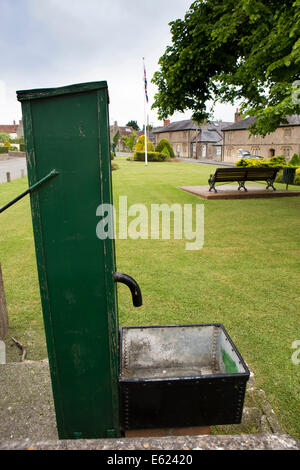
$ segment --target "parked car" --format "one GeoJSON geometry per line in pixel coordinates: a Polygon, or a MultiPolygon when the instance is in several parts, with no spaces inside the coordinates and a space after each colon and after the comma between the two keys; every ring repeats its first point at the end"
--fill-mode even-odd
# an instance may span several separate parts
{"type": "Polygon", "coordinates": [[[238,152],[238,156],[240,156],[242,158],[250,158],[251,155],[249,151],[241,149],[239,149],[238,152]]]}
{"type": "Polygon", "coordinates": [[[238,156],[241,158],[257,159],[261,159],[265,158],[262,156],[249,154],[251,153],[247,150],[239,149],[238,152],[238,156]]]}

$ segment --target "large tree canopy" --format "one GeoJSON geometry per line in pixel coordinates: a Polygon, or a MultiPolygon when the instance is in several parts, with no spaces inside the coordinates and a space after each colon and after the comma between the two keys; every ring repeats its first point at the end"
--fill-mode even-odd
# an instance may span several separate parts
{"type": "Polygon", "coordinates": [[[241,109],[243,115],[256,115],[257,119],[251,131],[263,135],[273,131],[286,116],[300,112],[300,0],[198,0],[193,2],[183,20],[178,19],[170,23],[172,36],[172,45],[168,46],[164,54],[159,60],[160,70],[155,73],[152,81],[159,87],[152,108],[158,108],[159,118],[164,119],[178,111],[183,112],[189,109],[193,110],[193,119],[199,122],[211,116],[211,110],[207,110],[207,102],[228,102],[233,104],[237,100],[242,102],[241,109]]]}
{"type": "Polygon", "coordinates": [[[140,129],[136,120],[131,120],[125,125],[131,127],[135,130],[138,131],[140,130],[140,129]]]}

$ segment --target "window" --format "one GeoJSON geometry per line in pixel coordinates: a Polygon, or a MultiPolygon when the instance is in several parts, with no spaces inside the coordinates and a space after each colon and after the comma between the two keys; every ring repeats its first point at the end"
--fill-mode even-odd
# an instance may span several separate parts
{"type": "Polygon", "coordinates": [[[229,147],[227,150],[227,154],[230,158],[232,155],[232,148],[229,147]]]}
{"type": "Polygon", "coordinates": [[[284,147],[283,149],[283,153],[286,157],[290,157],[291,153],[291,148],[289,147],[284,147]]]}
{"type": "Polygon", "coordinates": [[[181,147],[180,144],[177,144],[176,149],[177,154],[180,154],[181,147]]]}
{"type": "Polygon", "coordinates": [[[183,153],[186,153],[187,147],[185,143],[183,146],[183,153]]]}
{"type": "Polygon", "coordinates": [[[253,155],[259,155],[259,152],[260,148],[258,147],[252,147],[251,152],[253,155]]]}
{"type": "Polygon", "coordinates": [[[216,149],[216,155],[219,156],[221,155],[221,146],[217,146],[216,149]]]}
{"type": "Polygon", "coordinates": [[[194,143],[193,142],[192,149],[193,154],[196,154],[196,144],[194,143]]]}
{"type": "Polygon", "coordinates": [[[204,144],[202,147],[202,157],[204,157],[205,159],[206,155],[206,147],[204,144]]]}
{"type": "Polygon", "coordinates": [[[292,133],[291,130],[292,132],[291,128],[285,128],[284,133],[285,136],[291,136],[292,133]]]}

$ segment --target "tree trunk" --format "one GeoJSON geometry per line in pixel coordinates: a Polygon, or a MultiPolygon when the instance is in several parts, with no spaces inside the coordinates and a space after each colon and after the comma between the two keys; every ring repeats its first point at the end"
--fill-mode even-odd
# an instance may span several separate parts
{"type": "Polygon", "coordinates": [[[8,316],[6,302],[4,287],[2,275],[1,264],[0,265],[0,339],[3,339],[6,335],[7,334],[9,325],[8,324],[8,316]]]}

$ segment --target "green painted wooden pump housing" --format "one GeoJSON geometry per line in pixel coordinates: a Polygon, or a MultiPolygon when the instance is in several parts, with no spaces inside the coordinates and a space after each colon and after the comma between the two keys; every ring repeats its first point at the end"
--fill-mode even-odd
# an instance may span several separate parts
{"type": "Polygon", "coordinates": [[[112,204],[112,195],[107,84],[103,81],[68,86],[59,88],[18,91],[17,96],[22,105],[29,185],[33,186],[45,177],[44,183],[31,193],[31,206],[37,262],[44,321],[58,431],[60,439],[115,437],[120,436],[118,374],[118,325],[116,281],[127,283],[131,289],[136,307],[142,303],[140,294],[131,277],[116,272],[114,239],[101,240],[96,236],[96,226],[100,219],[96,215],[97,208],[102,204],[112,204]]]}

